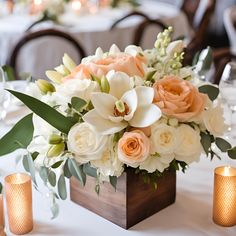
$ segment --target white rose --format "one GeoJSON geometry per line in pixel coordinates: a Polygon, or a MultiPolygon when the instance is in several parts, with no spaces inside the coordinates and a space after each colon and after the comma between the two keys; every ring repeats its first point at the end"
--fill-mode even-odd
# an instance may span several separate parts
{"type": "Polygon", "coordinates": [[[97,160],[91,161],[92,166],[93,166],[98,169],[99,173],[107,177],[111,176],[115,176],[119,177],[123,172],[124,171],[123,164],[118,158],[117,152],[117,148],[113,149],[113,136],[110,136],[109,139],[107,148],[102,154],[101,158],[97,160]]]}
{"type": "Polygon", "coordinates": [[[151,153],[166,154],[171,154],[175,151],[179,144],[179,139],[177,129],[173,127],[163,123],[156,123],[158,124],[154,124],[151,128],[151,153]]]}
{"type": "Polygon", "coordinates": [[[78,97],[85,100],[85,101],[89,101],[91,98],[92,91],[93,92],[98,92],[99,90],[99,86],[97,82],[91,80],[85,79],[70,79],[72,80],[68,80],[56,87],[56,93],[59,97],[60,95],[62,100],[63,98],[63,103],[66,99],[68,103],[70,101],[72,97],[78,97]]]}
{"type": "Polygon", "coordinates": [[[183,124],[178,127],[178,134],[179,134],[178,138],[180,142],[176,150],[175,151],[176,156],[175,157],[176,160],[183,161],[189,164],[195,161],[197,161],[199,160],[202,149],[202,147],[200,141],[200,134],[188,125],[183,124]]]}
{"type": "Polygon", "coordinates": [[[139,168],[148,171],[148,173],[152,173],[156,171],[157,170],[161,172],[163,172],[169,165],[174,158],[176,156],[173,154],[169,154],[167,155],[162,155],[158,157],[159,156],[149,156],[144,162],[140,164],[139,168]]]}
{"type": "Polygon", "coordinates": [[[209,110],[204,111],[203,116],[203,122],[206,128],[209,132],[215,136],[222,136],[225,131],[227,127],[225,123],[224,124],[223,109],[220,105],[216,105],[218,106],[207,109],[209,110]]]}
{"type": "Polygon", "coordinates": [[[107,143],[108,138],[107,137],[96,132],[95,128],[87,123],[83,122],[85,123],[80,123],[73,126],[69,132],[68,137],[68,150],[75,154],[75,158],[78,162],[82,163],[86,163],[92,160],[96,160],[101,158],[107,143]]]}

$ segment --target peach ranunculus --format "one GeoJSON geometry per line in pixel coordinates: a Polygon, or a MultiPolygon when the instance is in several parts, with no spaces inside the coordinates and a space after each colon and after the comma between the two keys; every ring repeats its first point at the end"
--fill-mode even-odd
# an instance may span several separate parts
{"type": "Polygon", "coordinates": [[[141,131],[139,130],[135,130],[130,132],[125,132],[123,136],[119,141],[118,144],[118,156],[119,160],[128,165],[133,167],[137,167],[140,163],[147,159],[149,155],[150,147],[150,142],[149,138],[141,131]]]}
{"type": "Polygon", "coordinates": [[[114,70],[117,72],[123,72],[130,76],[137,76],[144,77],[145,71],[144,73],[143,63],[145,63],[145,58],[142,56],[138,54],[135,56],[129,55],[128,53],[124,53],[120,52],[120,53],[109,55],[107,57],[99,59],[92,59],[92,60],[79,65],[74,70],[71,74],[64,78],[64,80],[78,78],[82,78],[91,79],[91,75],[93,75],[99,77],[105,76],[109,71],[114,70]]]}
{"type": "Polygon", "coordinates": [[[164,78],[157,81],[155,83],[153,86],[155,93],[154,98],[154,102],[161,110],[166,116],[174,117],[183,122],[188,121],[194,118],[200,114],[204,109],[207,99],[207,95],[200,93],[190,82],[180,79],[176,76],[165,76],[164,78]]]}

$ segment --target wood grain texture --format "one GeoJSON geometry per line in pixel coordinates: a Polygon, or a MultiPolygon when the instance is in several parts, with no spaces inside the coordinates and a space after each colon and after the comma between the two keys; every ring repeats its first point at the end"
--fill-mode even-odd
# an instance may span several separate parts
{"type": "Polygon", "coordinates": [[[109,183],[102,184],[99,195],[95,191],[95,179],[91,177],[87,177],[87,181],[84,189],[75,178],[71,178],[70,183],[70,190],[71,200],[110,221],[126,229],[131,227],[141,221],[161,210],[171,204],[175,202],[176,190],[176,172],[166,172],[164,177],[160,178],[157,183],[158,185],[157,191],[150,185],[144,183],[142,178],[138,175],[134,173],[133,169],[129,169],[118,179],[116,192],[114,189],[109,183]]]}

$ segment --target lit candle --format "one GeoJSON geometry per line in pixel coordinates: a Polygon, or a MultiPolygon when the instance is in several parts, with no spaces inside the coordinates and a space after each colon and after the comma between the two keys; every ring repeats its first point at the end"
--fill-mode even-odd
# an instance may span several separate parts
{"type": "Polygon", "coordinates": [[[213,206],[213,220],[216,224],[227,227],[236,225],[236,169],[232,167],[219,167],[215,169],[214,180],[213,206]]]}
{"type": "Polygon", "coordinates": [[[3,199],[3,194],[0,194],[0,236],[5,236],[4,227],[5,229],[4,214],[3,199]]]}
{"type": "Polygon", "coordinates": [[[6,203],[7,207],[10,231],[15,234],[25,234],[29,232],[33,229],[33,224],[32,201],[32,188],[31,177],[26,174],[19,173],[6,176],[5,179],[6,203]]]}
{"type": "Polygon", "coordinates": [[[33,0],[33,1],[30,8],[30,13],[33,14],[37,14],[41,12],[44,8],[44,4],[43,0],[33,0]]]}
{"type": "Polygon", "coordinates": [[[73,11],[77,13],[81,10],[82,4],[80,0],[73,0],[71,3],[71,7],[73,11]]]}

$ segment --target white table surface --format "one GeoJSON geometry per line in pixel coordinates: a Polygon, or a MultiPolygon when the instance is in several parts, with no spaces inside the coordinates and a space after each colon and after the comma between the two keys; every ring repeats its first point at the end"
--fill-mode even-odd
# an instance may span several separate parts
{"type": "MultiPolygon", "coordinates": [[[[50,23],[44,23],[38,27],[56,27],[61,30],[68,32],[74,36],[84,47],[87,55],[94,54],[97,47],[102,47],[106,52],[114,42],[123,50],[128,45],[132,43],[132,36],[136,25],[141,19],[140,17],[136,17],[128,19],[111,32],[109,30],[114,21],[120,18],[129,12],[131,10],[122,8],[123,9],[104,9],[99,11],[95,14],[84,14],[78,15],[67,13],[61,16],[60,20],[65,26],[57,26],[50,23]]],[[[61,58],[64,52],[68,52],[75,60],[79,59],[73,48],[66,46],[59,40],[55,41],[55,38],[50,42],[47,37],[46,41],[40,40],[36,43],[37,47],[32,45],[27,46],[22,51],[18,66],[23,71],[32,72],[37,77],[43,77],[45,69],[53,68],[61,62],[61,58]],[[40,62],[33,59],[36,57],[43,58],[40,62]]],[[[0,17],[0,64],[5,64],[8,56],[16,43],[22,36],[29,25],[35,21],[35,17],[24,14],[18,14],[0,17]]],[[[138,9],[152,18],[160,18],[167,26],[172,25],[174,28],[173,38],[176,38],[180,36],[189,36],[189,26],[186,16],[176,7],[170,4],[151,0],[142,0],[142,6],[138,9]]],[[[159,31],[155,26],[151,26],[147,31],[142,46],[145,48],[150,48],[153,46],[156,36],[159,31]]]]}
{"type": "MultiPolygon", "coordinates": [[[[97,215],[75,204],[68,199],[65,201],[60,201],[60,213],[57,219],[51,220],[51,214],[49,208],[49,201],[45,196],[46,190],[43,194],[33,190],[34,230],[27,235],[42,236],[40,235],[75,236],[79,235],[83,236],[106,235],[119,236],[123,235],[136,236],[146,236],[150,235],[161,236],[218,236],[236,236],[236,226],[228,228],[219,226],[213,223],[212,218],[212,200],[214,168],[223,165],[230,165],[236,167],[236,161],[234,161],[222,156],[222,162],[215,158],[212,162],[203,155],[200,162],[192,164],[185,174],[178,172],[177,177],[177,194],[175,203],[129,229],[125,230],[119,227],[97,215]]],[[[21,152],[17,151],[14,153],[0,157],[0,178],[10,173],[22,171],[21,165],[16,166],[15,159],[21,152]]],[[[19,119],[19,111],[27,112],[22,107],[17,111],[12,108],[5,122],[13,121],[13,118],[19,119]]],[[[10,129],[11,125],[0,123],[0,137],[10,129]]],[[[9,231],[7,223],[6,224],[7,235],[12,235],[9,231]]],[[[20,87],[19,81],[17,86],[20,87]]],[[[67,186],[69,190],[68,181],[67,186]]]]}

